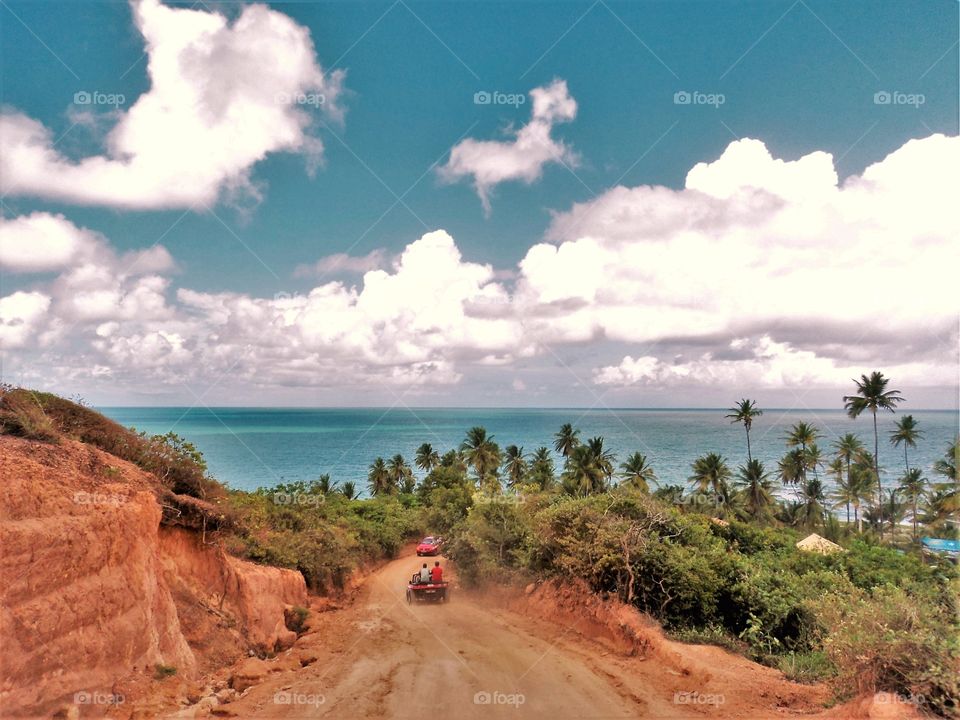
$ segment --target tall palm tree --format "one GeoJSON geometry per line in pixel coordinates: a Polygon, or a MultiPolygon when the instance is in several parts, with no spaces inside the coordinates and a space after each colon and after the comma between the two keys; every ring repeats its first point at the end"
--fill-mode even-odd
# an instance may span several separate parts
{"type": "Polygon", "coordinates": [[[418,468],[428,474],[441,463],[441,458],[439,452],[434,449],[430,443],[424,443],[416,449],[415,459],[415,463],[418,468]]]}
{"type": "Polygon", "coordinates": [[[918,538],[917,526],[917,522],[919,515],[918,507],[920,499],[926,494],[926,481],[920,468],[909,469],[901,479],[898,490],[905,499],[910,504],[911,510],[914,542],[918,538]]]}
{"type": "Polygon", "coordinates": [[[804,421],[800,421],[791,426],[785,438],[786,443],[788,447],[800,447],[804,450],[810,445],[814,443],[820,435],[819,430],[814,426],[804,421]]]}
{"type": "Polygon", "coordinates": [[[485,428],[476,425],[468,430],[464,441],[461,446],[465,461],[473,468],[480,483],[484,484],[493,480],[500,465],[501,458],[499,446],[493,442],[493,436],[488,436],[485,428]]]}
{"type": "Polygon", "coordinates": [[[508,482],[511,487],[515,486],[524,481],[528,468],[526,458],[522,446],[510,445],[505,449],[505,453],[503,467],[508,479],[508,482]]]}
{"type": "Polygon", "coordinates": [[[566,422],[556,434],[554,446],[555,450],[565,458],[569,456],[574,448],[580,444],[578,437],[580,430],[576,429],[570,424],[566,422]]]}
{"type": "Polygon", "coordinates": [[[573,448],[568,458],[563,475],[564,489],[570,494],[582,496],[606,491],[606,473],[597,463],[597,457],[588,446],[579,445],[573,448]]]}
{"type": "Polygon", "coordinates": [[[910,472],[907,452],[908,448],[915,448],[917,440],[923,437],[923,432],[919,429],[918,424],[912,415],[906,415],[896,422],[896,429],[890,435],[890,441],[896,447],[903,445],[904,455],[905,471],[910,472]]]}
{"type": "Polygon", "coordinates": [[[745,465],[738,468],[738,485],[741,489],[745,509],[756,519],[768,518],[771,514],[771,509],[774,503],[769,475],[766,471],[762,462],[758,460],[751,460],[745,465]]]}
{"type": "Polygon", "coordinates": [[[621,471],[620,476],[626,484],[645,493],[649,493],[649,483],[656,483],[656,476],[652,467],[648,464],[646,456],[639,452],[635,452],[627,458],[625,462],[620,465],[621,471]]]}
{"type": "Polygon", "coordinates": [[[358,498],[360,493],[353,481],[344,481],[340,488],[340,492],[349,500],[354,500],[358,498]]]}
{"type": "Polygon", "coordinates": [[[390,494],[396,489],[392,482],[390,472],[386,463],[382,457],[377,457],[374,462],[370,465],[368,472],[368,484],[371,495],[376,496],[383,494],[390,494]]]}
{"type": "MultiPolygon", "coordinates": [[[[896,406],[904,400],[897,390],[886,390],[890,380],[878,371],[873,371],[870,376],[861,375],[861,380],[854,380],[857,387],[856,395],[844,396],[845,408],[849,416],[855,419],[866,410],[870,411],[873,417],[873,424],[875,440],[874,461],[874,470],[876,475],[877,489],[877,501],[878,505],[882,503],[882,489],[878,461],[879,445],[877,423],[877,410],[884,409],[894,413],[896,406]]],[[[882,540],[883,527],[881,522],[880,529],[880,536],[882,540]]]]}
{"type": "Polygon", "coordinates": [[[554,470],[554,462],[549,450],[547,447],[539,447],[533,454],[531,462],[531,475],[533,479],[539,486],[541,490],[548,490],[553,484],[555,479],[554,470]]]}
{"type": "Polygon", "coordinates": [[[604,442],[603,438],[599,436],[588,440],[587,446],[594,457],[596,465],[604,474],[605,478],[609,481],[612,477],[614,473],[616,457],[612,451],[605,450],[603,446],[604,442]]]}
{"type": "Polygon", "coordinates": [[[741,423],[745,426],[748,454],[748,462],[752,459],[750,439],[750,432],[754,418],[761,416],[764,412],[756,407],[755,401],[747,399],[741,399],[729,412],[725,417],[731,419],[731,423],[741,423]]]}
{"type": "Polygon", "coordinates": [[[698,492],[705,493],[712,490],[715,494],[723,494],[723,487],[731,476],[731,471],[724,458],[719,453],[710,453],[696,459],[692,465],[693,474],[689,479],[696,487],[698,492]]]}

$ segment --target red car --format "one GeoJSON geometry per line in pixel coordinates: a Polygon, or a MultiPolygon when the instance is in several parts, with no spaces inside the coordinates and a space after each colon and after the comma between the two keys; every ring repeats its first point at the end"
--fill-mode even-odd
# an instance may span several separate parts
{"type": "Polygon", "coordinates": [[[443,546],[443,537],[426,536],[417,546],[417,556],[435,556],[440,554],[443,546]]]}

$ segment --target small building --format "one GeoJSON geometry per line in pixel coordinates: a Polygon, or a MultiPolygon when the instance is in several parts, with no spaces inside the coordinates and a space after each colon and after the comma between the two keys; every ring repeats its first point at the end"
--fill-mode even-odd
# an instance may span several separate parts
{"type": "Polygon", "coordinates": [[[800,550],[808,552],[814,552],[822,554],[830,554],[845,551],[841,546],[815,533],[813,533],[802,540],[796,543],[796,547],[800,550]]]}

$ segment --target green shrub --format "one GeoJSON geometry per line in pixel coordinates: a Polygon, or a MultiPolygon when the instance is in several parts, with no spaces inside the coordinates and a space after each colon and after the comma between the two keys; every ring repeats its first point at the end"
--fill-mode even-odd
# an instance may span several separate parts
{"type": "Polygon", "coordinates": [[[306,630],[306,621],[310,613],[309,609],[301,606],[295,606],[284,611],[285,625],[289,631],[290,630],[300,635],[306,630]]]}
{"type": "Polygon", "coordinates": [[[177,672],[176,667],[158,663],[155,666],[154,679],[161,680],[174,676],[177,672]]]}
{"type": "Polygon", "coordinates": [[[40,402],[35,393],[26,390],[3,387],[0,391],[0,432],[43,442],[55,442],[60,438],[53,420],[46,415],[40,402]]]}
{"type": "Polygon", "coordinates": [[[960,626],[956,617],[934,603],[922,601],[902,588],[888,585],[875,589],[873,593],[859,591],[846,602],[824,601],[818,606],[819,614],[828,631],[823,643],[827,656],[838,669],[837,685],[840,691],[848,695],[884,691],[922,699],[924,704],[942,715],[956,715],[960,696],[960,626]]]}

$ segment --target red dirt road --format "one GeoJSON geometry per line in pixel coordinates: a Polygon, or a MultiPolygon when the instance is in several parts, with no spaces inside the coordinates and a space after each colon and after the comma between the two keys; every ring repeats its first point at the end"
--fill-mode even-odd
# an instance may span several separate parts
{"type": "Polygon", "coordinates": [[[368,576],[357,600],[347,608],[319,614],[312,624],[314,630],[298,640],[297,649],[315,652],[318,660],[308,666],[271,673],[243,697],[218,709],[243,718],[451,718],[547,718],[551,720],[635,718],[775,718],[817,715],[827,695],[825,689],[789,683],[778,673],[713,647],[682,645],[657,637],[657,651],[646,658],[627,656],[546,616],[551,613],[531,606],[523,615],[503,609],[476,595],[454,589],[450,604],[406,604],[405,583],[420,561],[407,554],[368,576]]]}

